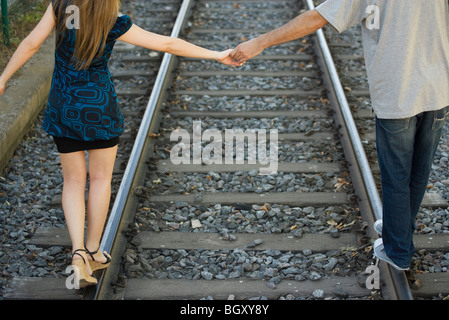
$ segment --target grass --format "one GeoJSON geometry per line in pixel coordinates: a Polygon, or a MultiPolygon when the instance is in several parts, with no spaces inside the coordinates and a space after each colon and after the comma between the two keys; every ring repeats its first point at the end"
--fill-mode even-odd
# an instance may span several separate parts
{"type": "Polygon", "coordinates": [[[0,30],[0,73],[2,72],[14,52],[23,39],[31,32],[40,20],[45,12],[49,2],[48,0],[19,0],[17,5],[10,9],[9,15],[10,23],[10,45],[8,48],[4,43],[4,35],[0,30]]]}

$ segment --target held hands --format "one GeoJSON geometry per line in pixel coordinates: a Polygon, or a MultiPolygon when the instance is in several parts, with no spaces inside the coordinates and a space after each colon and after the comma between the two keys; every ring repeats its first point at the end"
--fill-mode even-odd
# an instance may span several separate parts
{"type": "Polygon", "coordinates": [[[260,43],[259,39],[255,38],[240,44],[234,49],[229,49],[218,53],[218,57],[216,60],[223,63],[223,64],[237,66],[241,66],[248,60],[260,54],[264,49],[260,43]]]}
{"type": "Polygon", "coordinates": [[[216,60],[226,65],[237,66],[241,66],[244,64],[232,59],[230,55],[230,53],[234,50],[230,49],[229,49],[221,52],[217,52],[217,56],[216,60]]]}
{"type": "Polygon", "coordinates": [[[241,63],[242,65],[248,60],[260,54],[264,49],[261,45],[259,39],[255,38],[240,44],[230,53],[230,57],[235,61],[241,63]]]}

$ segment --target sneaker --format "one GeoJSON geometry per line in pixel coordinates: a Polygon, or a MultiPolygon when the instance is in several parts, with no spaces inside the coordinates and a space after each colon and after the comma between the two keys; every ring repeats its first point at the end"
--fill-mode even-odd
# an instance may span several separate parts
{"type": "Polygon", "coordinates": [[[374,251],[374,255],[379,259],[386,262],[392,266],[396,269],[400,271],[404,271],[409,270],[409,267],[404,268],[397,265],[387,256],[384,247],[381,237],[374,242],[374,247],[373,245],[374,251]]]}
{"type": "Polygon", "coordinates": [[[374,229],[378,234],[378,235],[382,236],[382,228],[383,224],[382,219],[378,219],[380,220],[375,221],[374,225],[374,229]]]}

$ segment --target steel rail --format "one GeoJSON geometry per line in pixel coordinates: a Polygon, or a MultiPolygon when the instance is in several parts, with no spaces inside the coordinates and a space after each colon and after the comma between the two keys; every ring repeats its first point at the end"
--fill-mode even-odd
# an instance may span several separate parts
{"type": "MultiPolygon", "coordinates": [[[[353,117],[337,71],[328,45],[322,29],[316,31],[316,35],[330,76],[333,88],[335,92],[342,115],[344,119],[360,171],[362,176],[370,205],[373,213],[376,219],[382,219],[382,204],[372,172],[368,161],[353,117]]],[[[401,300],[413,300],[413,296],[410,289],[405,273],[394,270],[389,266],[390,273],[393,280],[397,296],[401,300]]],[[[306,0],[309,10],[316,9],[313,0],[306,0]]]]}
{"type": "MultiPolygon", "coordinates": [[[[143,152],[145,141],[156,111],[158,102],[163,94],[165,80],[167,76],[170,64],[173,58],[173,54],[165,53],[163,58],[143,117],[127,165],[109,217],[105,227],[102,240],[100,246],[100,250],[110,252],[116,238],[117,232],[128,197],[131,191],[131,187],[136,174],[137,167],[143,152]]],[[[171,37],[177,38],[181,32],[189,11],[191,0],[184,0],[179,10],[178,15],[171,33],[171,37]]]]}

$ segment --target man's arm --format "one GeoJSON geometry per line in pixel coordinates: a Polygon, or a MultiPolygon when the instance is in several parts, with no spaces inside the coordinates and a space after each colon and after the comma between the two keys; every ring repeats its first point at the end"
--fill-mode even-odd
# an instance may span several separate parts
{"type": "Polygon", "coordinates": [[[230,56],[236,61],[242,63],[256,56],[269,47],[291,41],[305,36],[314,32],[328,24],[328,21],[314,9],[301,14],[283,26],[241,44],[234,49],[230,56]]]}

